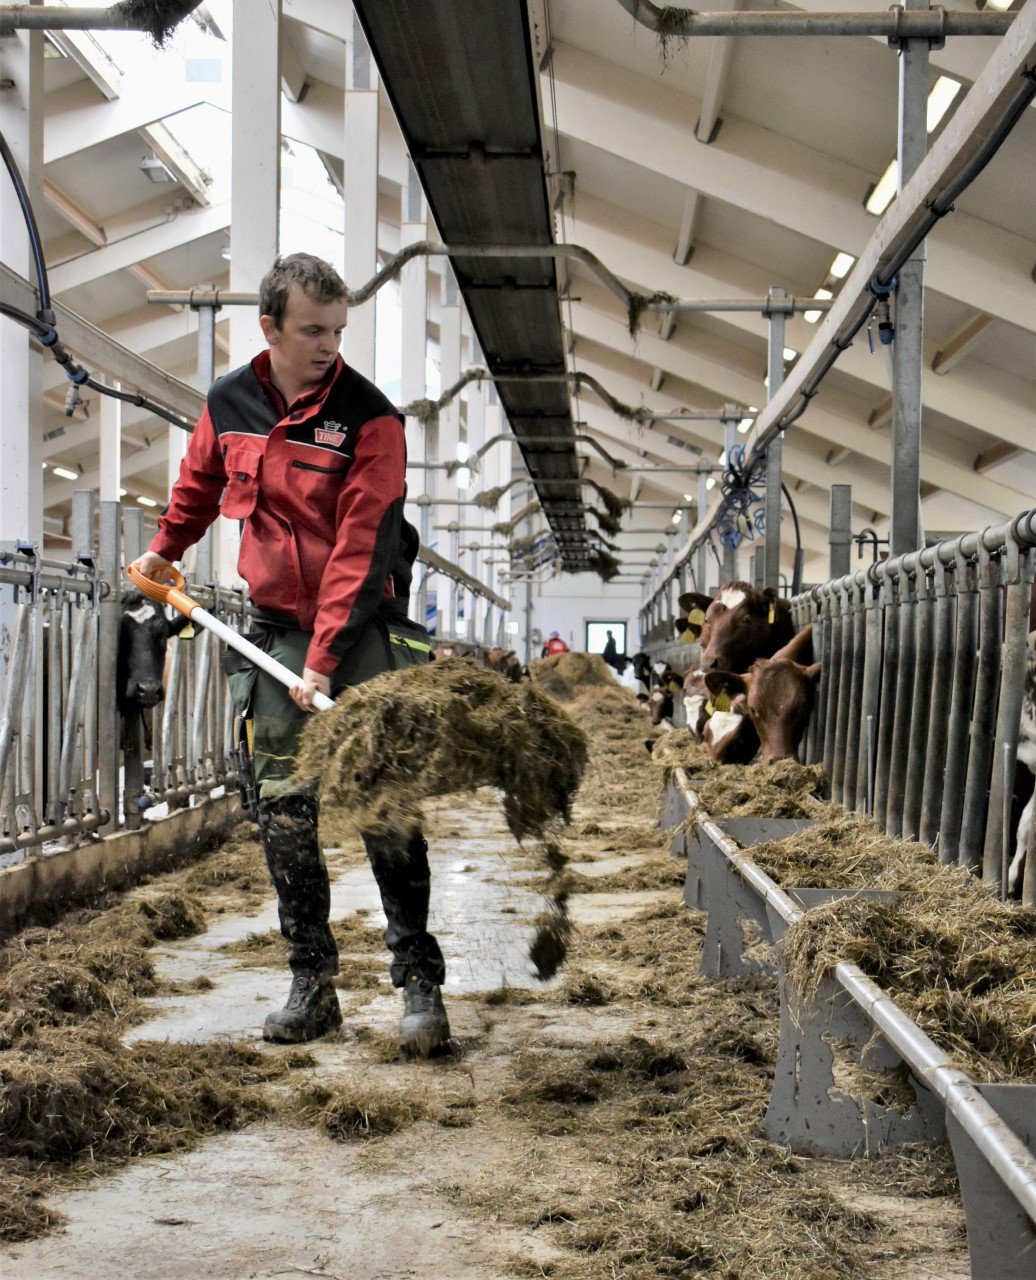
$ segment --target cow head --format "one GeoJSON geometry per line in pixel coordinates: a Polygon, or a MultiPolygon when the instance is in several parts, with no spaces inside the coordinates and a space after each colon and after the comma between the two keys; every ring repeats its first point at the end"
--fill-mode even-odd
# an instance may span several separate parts
{"type": "Polygon", "coordinates": [[[647,700],[652,725],[658,726],[664,719],[671,718],[674,712],[674,699],[680,692],[682,685],[680,676],[667,665],[657,675],[657,683],[651,688],[647,700]]]}
{"type": "Polygon", "coordinates": [[[712,603],[711,597],[694,592],[687,592],[678,596],[678,605],[682,615],[676,622],[677,633],[681,640],[691,643],[699,641],[705,624],[707,611],[712,603]]]}
{"type": "Polygon", "coordinates": [[[744,581],[732,581],[721,587],[707,609],[700,640],[702,647],[701,667],[705,671],[744,671],[758,658],[771,656],[794,636],[790,605],[771,588],[761,590],[744,581]]]}
{"type": "Polygon", "coordinates": [[[706,673],[705,681],[715,701],[729,700],[731,711],[744,717],[744,724],[729,726],[732,734],[736,728],[743,734],[749,725],[753,728],[761,748],[761,764],[772,764],[778,760],[796,758],[799,745],[807,728],[821,669],[819,664],[804,665],[795,660],[796,655],[803,656],[811,644],[811,630],[807,628],[787,646],[772,657],[757,659],[745,676],[722,671],[706,673]]]}
{"type": "Polygon", "coordinates": [[[710,694],[705,681],[705,673],[699,669],[686,671],[683,680],[683,700],[686,725],[692,736],[698,740],[702,740],[704,727],[710,715],[706,705],[710,702],[710,694]]]}
{"type": "Polygon", "coordinates": [[[494,646],[485,654],[485,663],[487,667],[514,683],[520,683],[522,676],[522,667],[514,651],[505,651],[501,646],[494,646]]]}
{"type": "Polygon", "coordinates": [[[177,616],[172,622],[166,618],[159,604],[144,597],[137,591],[129,591],[122,596],[117,658],[117,698],[120,714],[125,716],[157,705],[164,697],[163,676],[167,642],[171,637],[179,634],[189,623],[187,617],[177,616]]]}
{"type": "Polygon", "coordinates": [[[722,764],[748,764],[759,750],[759,739],[751,719],[747,714],[744,699],[743,678],[728,672],[710,672],[704,674],[703,680],[709,699],[704,709],[706,717],[700,734],[711,759],[722,764]]]}

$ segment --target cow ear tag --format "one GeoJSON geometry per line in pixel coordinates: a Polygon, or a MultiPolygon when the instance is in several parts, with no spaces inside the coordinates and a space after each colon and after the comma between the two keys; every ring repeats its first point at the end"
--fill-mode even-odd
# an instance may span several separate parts
{"type": "Polygon", "coordinates": [[[192,622],[188,622],[186,626],[179,632],[177,638],[182,639],[191,639],[195,638],[196,633],[192,622]]]}
{"type": "Polygon", "coordinates": [[[688,623],[699,628],[703,626],[705,621],[705,612],[699,607],[695,607],[688,615],[688,623]]]}
{"type": "Polygon", "coordinates": [[[697,640],[699,633],[698,631],[688,628],[681,633],[679,638],[682,643],[693,643],[697,640]]]}
{"type": "Polygon", "coordinates": [[[775,604],[771,603],[769,610],[768,619],[768,624],[772,625],[775,621],[775,604]]]}
{"type": "Polygon", "coordinates": [[[725,692],[721,692],[714,697],[714,710],[721,712],[725,712],[729,711],[732,705],[732,701],[729,695],[725,692]]]}

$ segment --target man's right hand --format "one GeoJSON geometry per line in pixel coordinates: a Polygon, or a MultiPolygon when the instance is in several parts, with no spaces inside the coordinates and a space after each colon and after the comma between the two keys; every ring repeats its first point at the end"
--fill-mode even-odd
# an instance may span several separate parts
{"type": "Polygon", "coordinates": [[[148,551],[136,559],[132,565],[142,576],[162,585],[175,585],[176,581],[172,565],[157,553],[148,551]]]}

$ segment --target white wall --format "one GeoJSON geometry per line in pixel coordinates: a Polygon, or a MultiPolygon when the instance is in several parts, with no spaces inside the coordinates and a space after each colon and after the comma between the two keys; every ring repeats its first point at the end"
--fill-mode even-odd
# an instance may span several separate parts
{"type": "MultiPolygon", "coordinates": [[[[534,630],[538,628],[544,640],[555,629],[574,651],[585,648],[585,622],[613,620],[626,623],[628,652],[636,652],[639,647],[639,611],[642,598],[640,588],[633,584],[605,585],[595,573],[561,574],[536,589],[533,598],[531,625],[534,630]]],[[[524,634],[524,588],[519,588],[517,594],[520,618],[524,634]]],[[[531,656],[539,657],[539,645],[531,656]]]]}

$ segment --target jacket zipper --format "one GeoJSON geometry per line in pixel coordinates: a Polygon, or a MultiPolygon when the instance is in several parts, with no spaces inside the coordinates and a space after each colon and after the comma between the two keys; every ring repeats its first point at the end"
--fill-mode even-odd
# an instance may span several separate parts
{"type": "Polygon", "coordinates": [[[292,460],[292,467],[331,475],[344,474],[346,469],[344,468],[329,468],[297,460],[292,460]]]}

